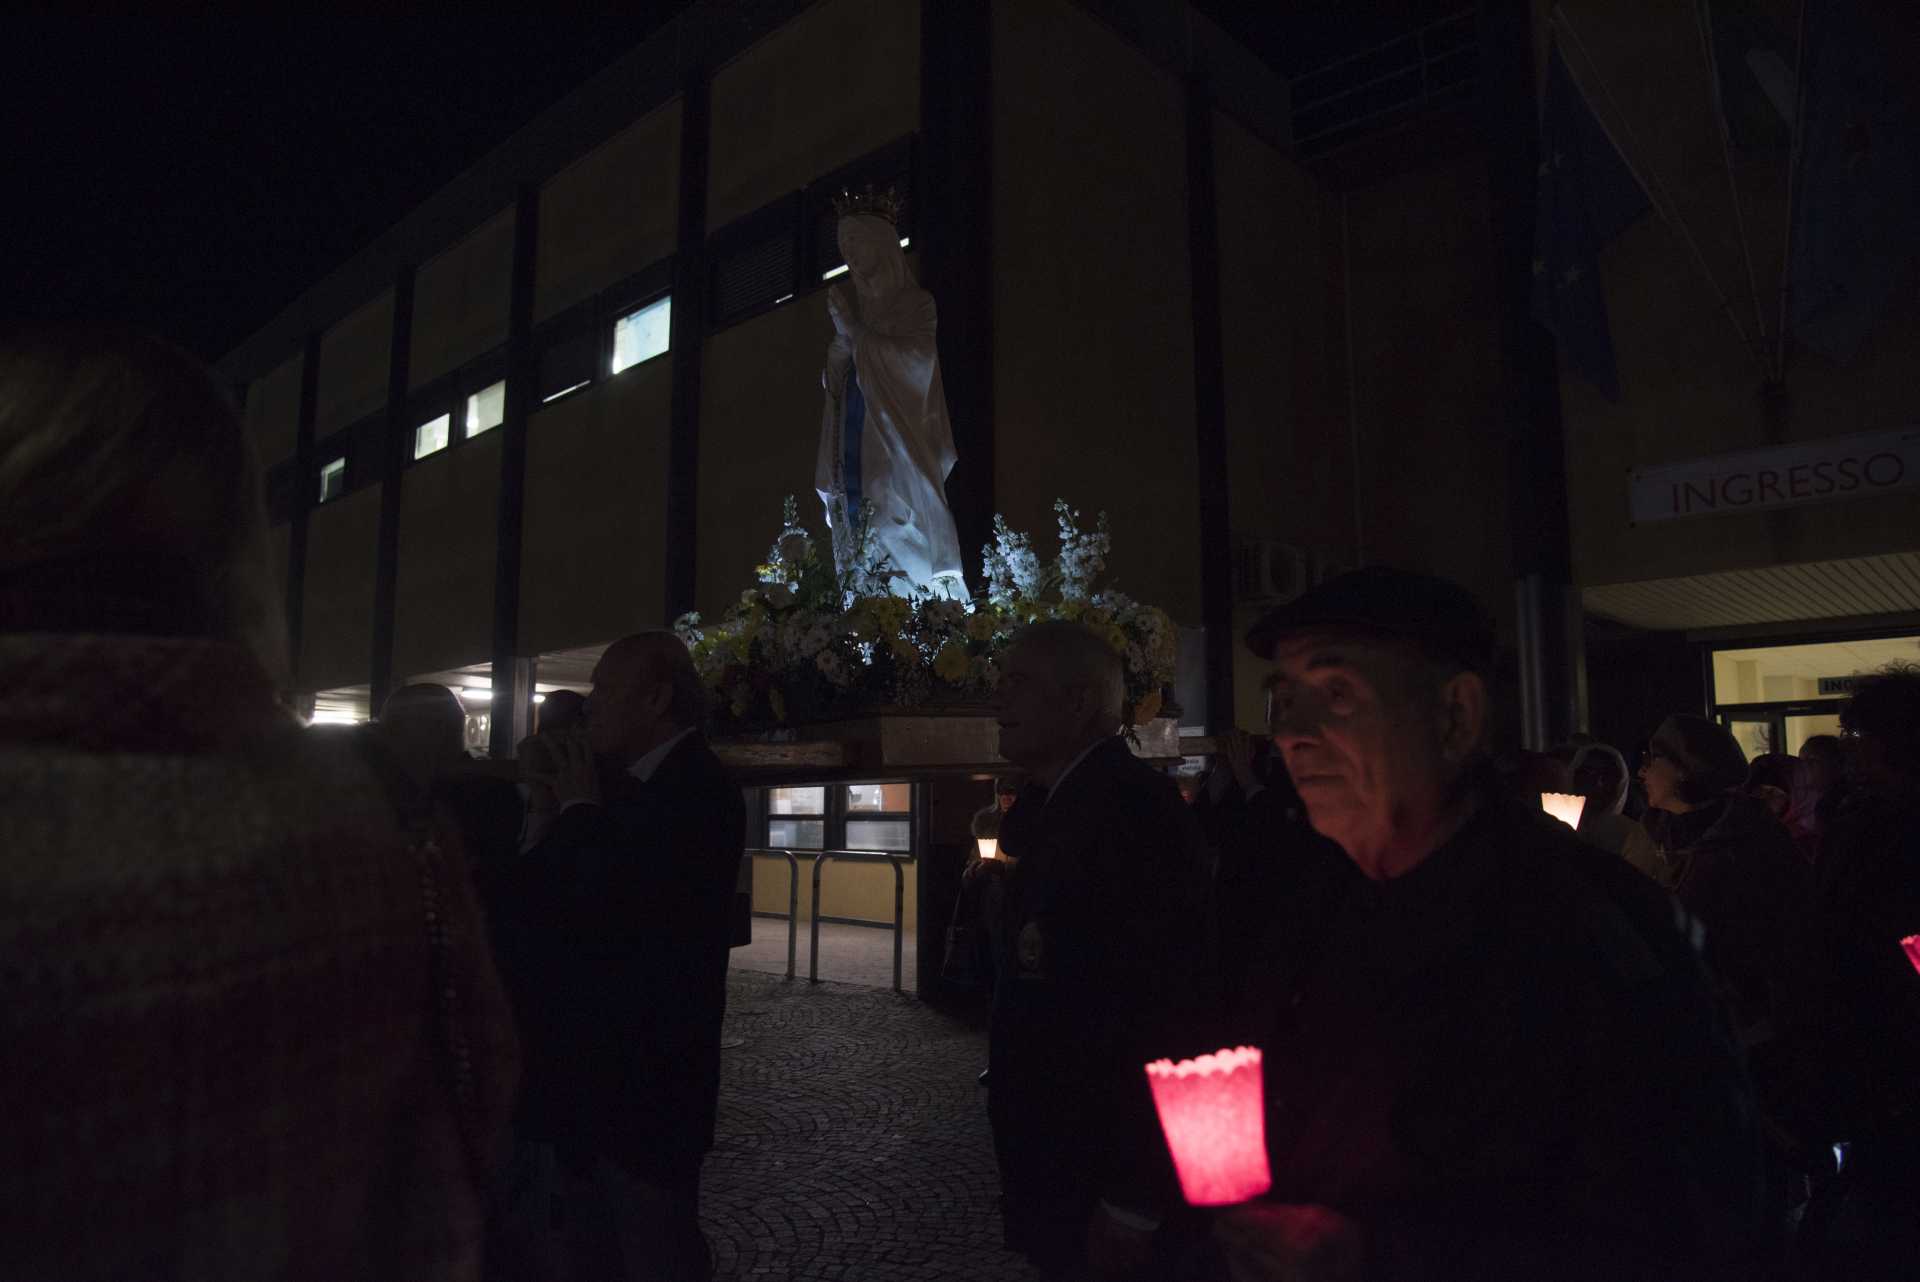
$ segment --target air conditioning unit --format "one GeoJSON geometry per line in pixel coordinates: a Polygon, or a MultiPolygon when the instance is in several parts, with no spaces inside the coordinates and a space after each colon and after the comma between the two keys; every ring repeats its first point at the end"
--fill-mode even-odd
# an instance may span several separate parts
{"type": "Polygon", "coordinates": [[[1309,559],[1305,550],[1273,540],[1245,540],[1236,545],[1233,556],[1233,584],[1235,600],[1243,603],[1278,602],[1293,599],[1309,587],[1309,559]]]}

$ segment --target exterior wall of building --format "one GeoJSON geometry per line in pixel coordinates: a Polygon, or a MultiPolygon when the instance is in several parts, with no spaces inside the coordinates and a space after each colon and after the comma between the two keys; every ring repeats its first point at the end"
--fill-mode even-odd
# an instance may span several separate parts
{"type": "MultiPolygon", "coordinates": [[[[1353,459],[1344,406],[1345,384],[1335,387],[1328,278],[1340,265],[1327,251],[1326,236],[1338,227],[1339,207],[1312,178],[1276,149],[1227,117],[1215,113],[1214,138],[1231,525],[1237,538],[1277,540],[1308,555],[1310,565],[1350,564],[1355,554],[1353,459]]],[[[1235,722],[1246,729],[1260,729],[1265,713],[1262,682],[1269,668],[1237,641],[1268,604],[1238,604],[1234,612],[1235,722]]]]}
{"type": "Polygon", "coordinates": [[[302,635],[298,643],[297,688],[308,691],[366,683],[371,670],[373,577],[379,518],[379,488],[374,485],[314,509],[310,516],[305,570],[302,635]]]}
{"type": "MultiPolygon", "coordinates": [[[[1679,230],[1650,211],[1602,253],[1600,265],[1619,370],[1621,401],[1611,404],[1563,359],[1561,369],[1576,581],[1604,584],[1908,550],[1920,545],[1920,496],[1878,496],[1766,512],[1630,525],[1626,476],[1630,468],[1857,433],[1900,429],[1915,422],[1912,364],[1920,348],[1920,280],[1912,273],[1865,347],[1845,364],[1789,343],[1785,402],[1774,412],[1762,400],[1763,364],[1741,338],[1707,278],[1710,273],[1751,340],[1764,324],[1769,356],[1779,327],[1779,285],[1787,218],[1785,149],[1751,146],[1733,152],[1733,177],[1754,269],[1751,283],[1694,15],[1684,8],[1626,23],[1593,0],[1567,6],[1591,61],[1576,47],[1568,54],[1571,67],[1642,174],[1666,191],[1705,263],[1704,271],[1679,230]],[[1654,86],[1646,93],[1619,94],[1630,78],[1654,86]]],[[[1535,4],[1544,31],[1547,5],[1535,4]]]]}
{"type": "Polygon", "coordinates": [[[821,375],[832,331],[823,290],[712,335],[706,343],[702,391],[697,557],[697,609],[711,618],[754,582],[753,573],[779,532],[783,498],[796,496],[804,523],[818,532],[825,528],[814,484],[823,402],[821,375]]]}
{"type": "Polygon", "coordinates": [[[549,180],[541,190],[534,313],[536,323],[674,253],[680,164],[681,103],[677,100],[654,110],[549,180]]]}
{"type": "Polygon", "coordinates": [[[672,379],[670,360],[651,360],[533,414],[529,424],[521,590],[520,636],[524,652],[534,654],[602,643],[640,629],[664,626],[662,614],[668,418],[672,379]]]}
{"type": "Polygon", "coordinates": [[[262,467],[270,467],[292,456],[295,450],[299,419],[303,358],[297,352],[292,358],[252,383],[247,390],[244,421],[254,440],[262,467]]]}
{"type": "Polygon", "coordinates": [[[487,220],[480,228],[445,252],[421,266],[416,273],[408,371],[410,388],[418,388],[505,342],[514,235],[514,212],[509,208],[487,220]]]}
{"type": "Polygon", "coordinates": [[[393,297],[391,288],[328,328],[321,339],[316,401],[315,433],[319,438],[383,409],[386,403],[392,322],[393,297]]]}
{"type": "Polygon", "coordinates": [[[394,628],[394,672],[401,681],[418,674],[489,661],[491,647],[501,432],[494,431],[409,467],[402,474],[394,628]]]}
{"type": "Polygon", "coordinates": [[[1365,561],[1393,564],[1454,579],[1478,594],[1510,637],[1513,611],[1511,524],[1508,517],[1509,459],[1500,386],[1498,312],[1485,155],[1472,152],[1347,194],[1344,201],[1353,416],[1361,463],[1361,543],[1365,561]]]}
{"type": "Polygon", "coordinates": [[[903,0],[823,0],[714,73],[711,88],[709,228],[714,230],[918,127],[920,110],[920,4],[903,0]]]}
{"type": "MultiPolygon", "coordinates": [[[[892,923],[894,880],[891,869],[883,864],[829,862],[822,876],[822,915],[845,917],[892,923]]],[[[785,914],[788,908],[789,872],[784,857],[753,858],[753,911],[785,914]]],[[[798,918],[801,934],[798,950],[798,966],[806,967],[806,938],[812,903],[811,870],[809,859],[803,855],[800,862],[798,918]]],[[[914,928],[918,904],[916,867],[911,859],[903,867],[904,892],[903,919],[909,930],[914,928]]],[[[756,931],[784,931],[784,923],[764,921],[755,923],[756,931]]]]}
{"type": "Polygon", "coordinates": [[[1115,531],[1108,577],[1134,596],[1162,605],[1184,626],[1200,622],[1198,488],[1185,154],[1185,89],[1097,20],[1064,0],[995,5],[994,40],[995,508],[1050,550],[1053,500],[1062,497],[1088,517],[1105,510],[1115,531]]]}

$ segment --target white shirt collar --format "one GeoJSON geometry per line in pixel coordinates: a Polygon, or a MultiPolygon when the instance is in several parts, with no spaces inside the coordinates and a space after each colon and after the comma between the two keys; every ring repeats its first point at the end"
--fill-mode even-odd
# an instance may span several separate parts
{"type": "Polygon", "coordinates": [[[650,782],[651,778],[670,753],[684,740],[694,732],[694,727],[689,727],[676,734],[659,745],[632,764],[628,769],[628,773],[642,783],[650,782]]]}
{"type": "Polygon", "coordinates": [[[1055,797],[1067,778],[1087,757],[1110,741],[1115,736],[1103,736],[1090,744],[1077,755],[1062,771],[1048,791],[1047,804],[1055,797]]]}

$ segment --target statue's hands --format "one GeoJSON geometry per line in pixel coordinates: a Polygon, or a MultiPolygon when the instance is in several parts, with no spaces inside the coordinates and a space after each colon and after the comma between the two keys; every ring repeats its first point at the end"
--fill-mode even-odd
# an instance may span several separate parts
{"type": "Polygon", "coordinates": [[[850,340],[856,336],[859,327],[855,319],[852,301],[843,284],[837,284],[829,288],[827,303],[830,318],[837,333],[850,340]]]}

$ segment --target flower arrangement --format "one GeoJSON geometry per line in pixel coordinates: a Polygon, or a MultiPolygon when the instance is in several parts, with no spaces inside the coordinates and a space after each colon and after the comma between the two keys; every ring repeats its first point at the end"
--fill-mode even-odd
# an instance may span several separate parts
{"type": "Polygon", "coordinates": [[[970,601],[949,600],[922,589],[903,596],[892,593],[892,569],[870,536],[870,510],[847,523],[839,558],[799,524],[796,501],[787,498],[781,532],[757,572],[757,581],[711,625],[690,613],[674,624],[715,698],[719,722],[734,729],[766,728],[853,715],[874,707],[976,706],[990,701],[999,673],[999,661],[1020,626],[1047,619],[1075,619],[1106,639],[1122,659],[1133,724],[1145,723],[1159,712],[1162,689],[1173,677],[1177,635],[1167,614],[1116,591],[1095,589],[1111,541],[1106,518],[1083,530],[1078,512],[1057,500],[1060,554],[1043,562],[1028,539],[996,515],[993,542],[984,550],[987,590],[970,601]]]}

